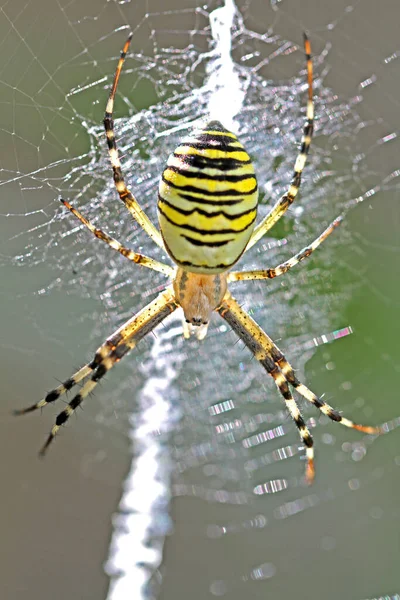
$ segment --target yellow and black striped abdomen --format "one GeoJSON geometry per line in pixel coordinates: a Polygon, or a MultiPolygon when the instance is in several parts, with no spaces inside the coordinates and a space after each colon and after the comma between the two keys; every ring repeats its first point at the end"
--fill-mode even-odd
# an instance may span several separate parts
{"type": "Polygon", "coordinates": [[[158,207],[160,228],[168,253],[177,265],[191,272],[212,274],[225,271],[233,265],[243,253],[254,227],[257,212],[258,194],[257,183],[252,163],[246,151],[235,135],[227,130],[218,121],[212,121],[204,128],[183,141],[169,158],[163,173],[159,188],[158,207]]]}

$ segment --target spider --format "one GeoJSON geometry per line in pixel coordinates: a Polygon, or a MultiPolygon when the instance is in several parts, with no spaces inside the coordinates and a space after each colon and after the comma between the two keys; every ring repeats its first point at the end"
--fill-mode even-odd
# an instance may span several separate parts
{"type": "Polygon", "coordinates": [[[228,283],[235,281],[264,280],[280,276],[312,254],[341,223],[343,215],[335,219],[318,238],[291,258],[273,268],[248,271],[231,271],[231,267],[284,215],[297,196],[313,132],[314,111],[313,98],[313,73],[310,41],[304,33],[304,48],[306,56],[308,91],[306,119],[299,153],[295,163],[293,177],[287,191],[276,203],[264,219],[255,227],[258,201],[258,187],[253,165],[248,154],[236,136],[217,121],[208,122],[204,128],[185,138],[169,158],[160,180],[158,197],[159,231],[150,221],[125,183],[115,140],[113,118],[114,101],[121,72],[132,38],[130,34],[121,52],[105,111],[104,125],[115,186],[120,198],[133,218],[156,244],[166,251],[174,263],[173,267],[129,249],[92,224],[66,200],[60,199],[65,207],[98,238],[132,262],[162,273],[172,281],[157,297],[120,327],[97,349],[94,358],[37,403],[15,412],[20,415],[32,412],[54,402],[82,381],[80,390],[59,414],[40,452],[43,456],[60,428],[93,390],[100,380],[151,331],[179,306],[184,310],[184,337],[195,333],[200,340],[205,337],[211,314],[215,311],[228,323],[274,381],[297,427],[306,451],[306,481],[311,484],[315,475],[313,439],[291,391],[290,387],[332,420],[354,429],[370,434],[383,433],[382,427],[359,425],[344,417],[304,385],[297,377],[291,365],[273,341],[237,302],[228,289],[228,283]]]}

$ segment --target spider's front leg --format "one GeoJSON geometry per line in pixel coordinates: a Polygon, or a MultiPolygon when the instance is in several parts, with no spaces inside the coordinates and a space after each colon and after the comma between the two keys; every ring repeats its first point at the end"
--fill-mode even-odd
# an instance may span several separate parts
{"type": "Polygon", "coordinates": [[[110,247],[132,262],[162,273],[171,279],[175,272],[174,268],[158,261],[145,255],[137,253],[123,245],[102,230],[97,228],[76,209],[67,201],[61,198],[60,201],[96,238],[104,242],[110,247]]]}
{"type": "Polygon", "coordinates": [[[114,122],[113,118],[114,102],[122,69],[132,38],[132,32],[128,37],[121,52],[120,58],[118,62],[108,100],[103,121],[105,130],[110,160],[113,172],[114,181],[116,189],[120,198],[133,218],[140,226],[158,246],[164,249],[164,244],[160,233],[147,216],[126,184],[124,178],[118,152],[114,131],[114,122]]]}
{"type": "Polygon", "coordinates": [[[304,127],[300,150],[295,163],[293,176],[288,191],[276,203],[270,211],[254,230],[247,246],[246,251],[261,239],[286,212],[294,201],[298,193],[301,183],[302,172],[305,166],[307,157],[311,143],[314,127],[313,79],[313,70],[311,54],[311,46],[308,37],[304,33],[304,47],[306,56],[307,68],[308,96],[306,114],[306,122],[304,127]]]}
{"type": "Polygon", "coordinates": [[[311,484],[315,477],[313,440],[309,430],[291,393],[288,384],[294,387],[298,393],[311,403],[332,420],[359,431],[370,434],[384,433],[383,427],[366,426],[357,424],[346,418],[316,395],[297,379],[292,367],[280,350],[255,321],[244,311],[233,297],[228,292],[222,303],[216,310],[230,325],[254,355],[266,371],[272,376],[299,431],[302,440],[306,448],[307,463],[306,472],[306,481],[311,484]]]}

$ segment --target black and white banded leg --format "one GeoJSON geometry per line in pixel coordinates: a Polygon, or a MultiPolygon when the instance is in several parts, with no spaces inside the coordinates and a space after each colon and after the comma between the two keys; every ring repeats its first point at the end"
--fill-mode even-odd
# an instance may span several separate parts
{"type": "Polygon", "coordinates": [[[172,289],[169,287],[107,339],[105,343],[98,349],[92,362],[86,365],[62,384],[47,394],[43,400],[27,408],[14,412],[18,415],[26,414],[57,400],[60,396],[86,378],[86,382],[82,386],[80,390],[59,414],[53,427],[45,443],[40,452],[43,455],[61,427],[70,417],[76,409],[93,390],[99,382],[106,374],[116,364],[132,349],[136,346],[138,342],[152,330],[177,308],[172,289]]]}
{"type": "Polygon", "coordinates": [[[306,122],[304,127],[300,150],[295,163],[294,172],[288,191],[276,203],[268,214],[254,230],[247,246],[246,251],[261,239],[285,213],[294,201],[298,193],[301,183],[301,176],[304,168],[311,143],[314,127],[313,79],[313,70],[311,54],[311,46],[307,36],[304,32],[304,47],[306,56],[307,66],[308,95],[306,115],[306,122]]]}
{"type": "Polygon", "coordinates": [[[316,395],[297,379],[291,366],[277,346],[253,319],[243,310],[235,299],[228,292],[217,311],[228,323],[253,354],[267,372],[272,376],[299,431],[302,440],[306,448],[307,465],[306,470],[306,481],[311,484],[315,476],[313,438],[289,389],[289,384],[301,395],[332,420],[354,429],[370,434],[378,434],[383,433],[382,428],[359,425],[342,416],[338,412],[316,395]]]}

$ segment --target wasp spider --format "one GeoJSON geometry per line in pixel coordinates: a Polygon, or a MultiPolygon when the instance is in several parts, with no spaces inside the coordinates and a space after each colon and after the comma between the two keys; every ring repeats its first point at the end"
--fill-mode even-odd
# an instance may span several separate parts
{"type": "Polygon", "coordinates": [[[98,348],[93,359],[60,385],[51,391],[39,402],[16,412],[23,415],[53,402],[82,381],[80,390],[60,413],[41,451],[43,456],[60,429],[106,373],[172,312],[181,307],[185,316],[184,335],[188,338],[194,331],[201,340],[205,335],[213,310],[225,320],[243,341],[269,375],[273,378],[296,425],[306,449],[306,479],[310,484],[314,477],[314,452],[311,434],[290,391],[290,387],[331,419],[351,428],[370,434],[382,433],[382,428],[355,424],[330,406],[300,382],[289,362],[271,339],[241,307],[228,290],[228,282],[243,280],[263,280],[280,276],[310,255],[341,223],[343,215],[334,220],[318,238],[291,258],[274,268],[249,271],[230,271],[231,267],[283,216],[297,196],[313,132],[313,103],[311,50],[308,38],[304,34],[304,43],[307,65],[308,95],[306,120],[300,150],[295,163],[293,177],[287,192],[279,199],[266,217],[256,226],[258,188],[254,169],[249,156],[236,136],[216,121],[211,121],[201,130],[185,138],[170,157],[162,174],[158,195],[159,231],[150,221],[124,182],[113,127],[113,108],[118,82],[131,39],[130,35],[123,48],[116,70],[105,113],[104,124],[115,185],[120,198],[133,218],[158,246],[166,250],[176,266],[172,267],[129,249],[93,225],[65,200],[61,200],[65,207],[98,238],[131,261],[164,274],[173,282],[151,302],[116,331],[98,348]]]}

